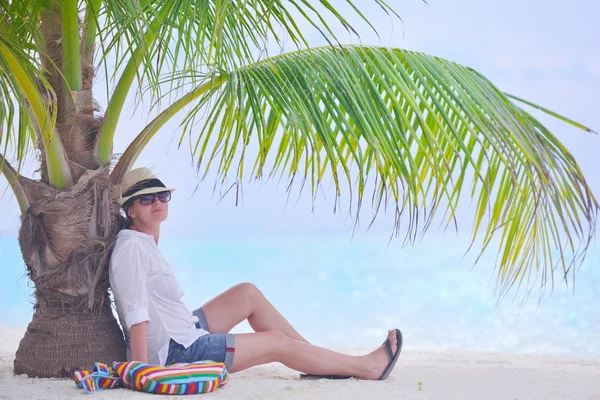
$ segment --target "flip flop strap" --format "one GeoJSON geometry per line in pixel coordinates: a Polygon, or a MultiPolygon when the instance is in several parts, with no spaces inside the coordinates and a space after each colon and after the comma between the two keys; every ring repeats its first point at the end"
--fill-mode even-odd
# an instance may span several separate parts
{"type": "Polygon", "coordinates": [[[384,347],[386,351],[388,358],[388,362],[392,360],[393,360],[394,357],[389,340],[386,340],[384,343],[384,347]]]}

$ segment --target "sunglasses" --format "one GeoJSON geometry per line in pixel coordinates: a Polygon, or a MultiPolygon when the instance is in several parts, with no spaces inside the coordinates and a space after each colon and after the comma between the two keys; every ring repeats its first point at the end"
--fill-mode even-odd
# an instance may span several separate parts
{"type": "Polygon", "coordinates": [[[170,201],[171,197],[171,192],[167,190],[168,191],[164,191],[156,193],[139,195],[136,199],[138,199],[140,204],[144,206],[150,205],[154,203],[155,197],[157,197],[161,203],[166,203],[170,201]]]}

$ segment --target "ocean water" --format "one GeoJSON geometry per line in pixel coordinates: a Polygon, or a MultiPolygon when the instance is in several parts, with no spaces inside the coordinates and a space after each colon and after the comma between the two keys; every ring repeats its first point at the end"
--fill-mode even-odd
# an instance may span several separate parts
{"type": "MultiPolygon", "coordinates": [[[[600,309],[595,301],[600,283],[600,251],[593,247],[576,276],[575,287],[558,284],[553,291],[547,290],[544,294],[535,287],[527,294],[524,288],[499,302],[495,293],[494,254],[488,254],[473,268],[474,253],[463,257],[467,244],[464,240],[429,235],[427,240],[405,248],[383,236],[371,236],[353,240],[348,236],[330,236],[325,235],[276,238],[161,238],[160,248],[174,270],[185,293],[184,301],[192,310],[234,284],[241,282],[253,282],[309,341],[324,346],[369,348],[381,344],[388,328],[399,327],[404,332],[406,348],[429,350],[463,350],[558,355],[577,357],[600,357],[598,334],[600,326],[600,309]]],[[[0,284],[0,326],[26,326],[31,317],[31,289],[15,236],[0,236],[0,266],[2,273],[0,284]]],[[[251,331],[247,324],[240,324],[233,332],[251,331]]]]}

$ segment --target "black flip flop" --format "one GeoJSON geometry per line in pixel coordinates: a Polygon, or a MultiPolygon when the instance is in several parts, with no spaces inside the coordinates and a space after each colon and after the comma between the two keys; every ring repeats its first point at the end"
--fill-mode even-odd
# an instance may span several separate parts
{"type": "MultiPolygon", "coordinates": [[[[397,346],[396,354],[393,354],[391,347],[388,340],[386,339],[383,344],[385,349],[388,356],[389,362],[379,380],[385,380],[389,376],[395,365],[399,357],[401,350],[403,342],[401,331],[396,328],[397,346]]],[[[300,374],[300,379],[325,379],[340,380],[352,378],[352,376],[334,375],[305,374],[300,374]]]]}
{"type": "Polygon", "coordinates": [[[395,329],[396,336],[397,340],[397,349],[395,354],[393,354],[389,341],[386,339],[384,343],[384,347],[388,356],[389,362],[379,380],[385,380],[389,376],[395,365],[399,357],[402,347],[403,342],[403,338],[400,329],[395,329]]]}

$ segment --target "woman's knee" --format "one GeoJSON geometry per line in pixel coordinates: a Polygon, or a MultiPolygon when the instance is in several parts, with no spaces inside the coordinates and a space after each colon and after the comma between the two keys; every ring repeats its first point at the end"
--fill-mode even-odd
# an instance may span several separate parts
{"type": "Polygon", "coordinates": [[[236,285],[236,289],[240,292],[242,296],[250,300],[255,299],[261,296],[262,296],[262,292],[253,284],[251,283],[246,282],[236,285]]]}

